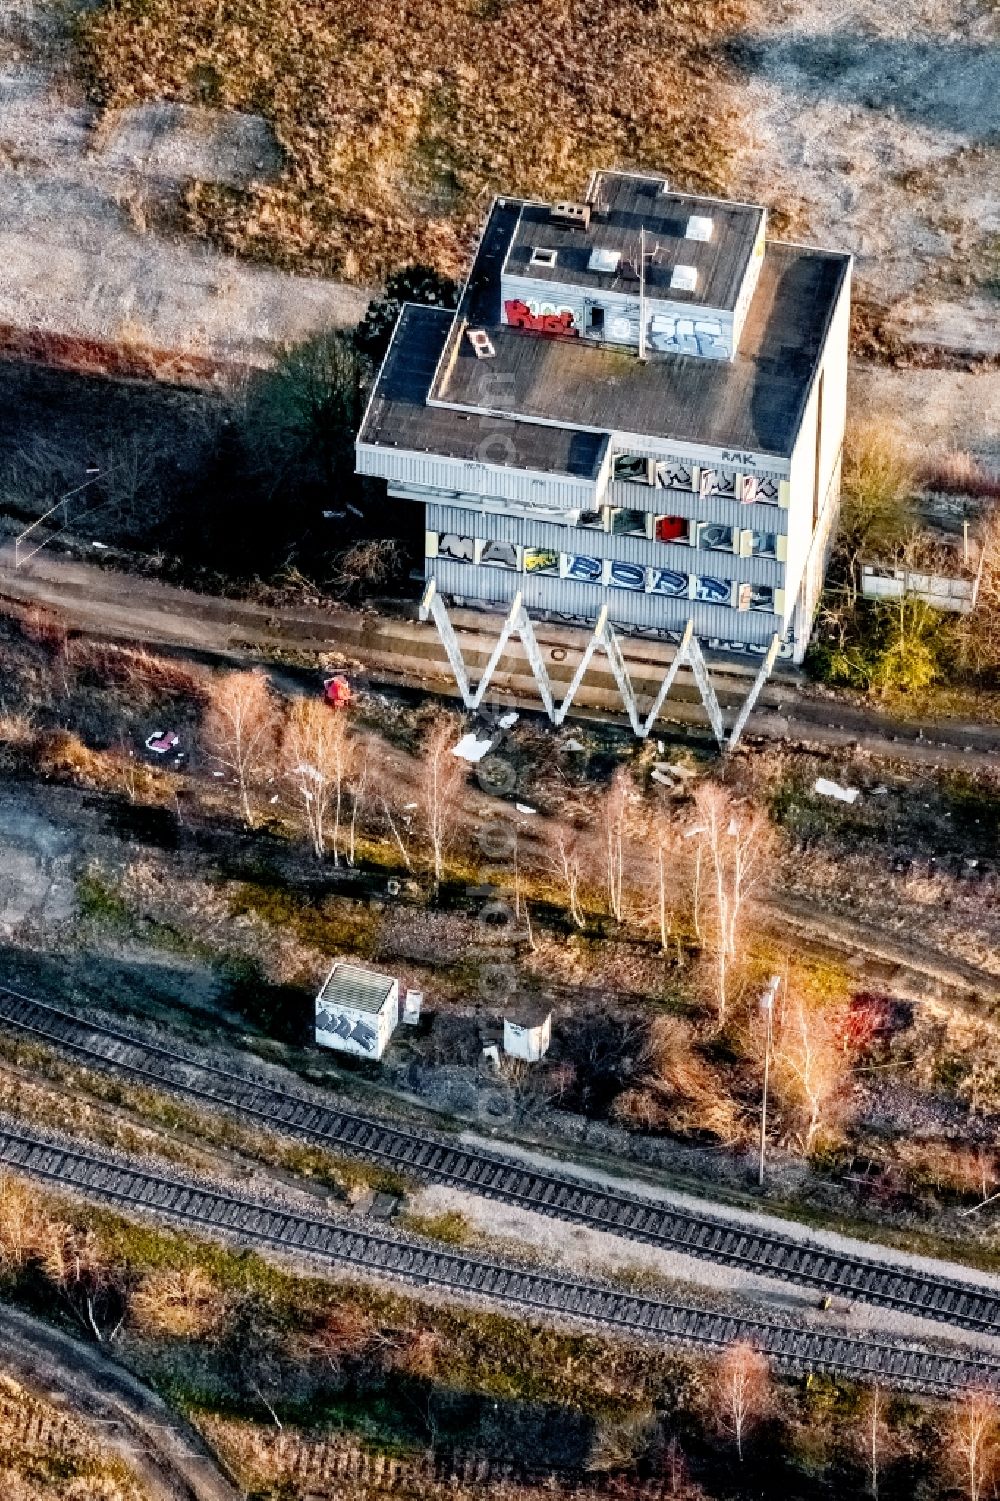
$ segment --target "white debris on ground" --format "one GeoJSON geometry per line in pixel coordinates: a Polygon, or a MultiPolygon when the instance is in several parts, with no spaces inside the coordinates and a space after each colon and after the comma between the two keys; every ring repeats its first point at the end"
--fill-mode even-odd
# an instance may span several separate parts
{"type": "Polygon", "coordinates": [[[525,815],[536,815],[538,810],[524,803],[517,802],[515,804],[515,808],[518,813],[525,815]]]}
{"type": "Polygon", "coordinates": [[[511,729],[518,722],[519,714],[515,711],[511,711],[499,717],[498,724],[501,729],[506,730],[511,729]]]}
{"type": "Polygon", "coordinates": [[[479,763],[489,751],[493,744],[492,738],[481,739],[473,732],[469,732],[453,747],[452,754],[473,764],[479,763]]]}
{"type": "Polygon", "coordinates": [[[817,794],[853,805],[861,795],[859,789],[842,785],[830,779],[818,776],[813,785],[813,789],[817,794]]]}

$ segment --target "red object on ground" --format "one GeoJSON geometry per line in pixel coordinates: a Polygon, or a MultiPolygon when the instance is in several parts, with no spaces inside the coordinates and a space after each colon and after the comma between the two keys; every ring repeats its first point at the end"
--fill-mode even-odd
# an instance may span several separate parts
{"type": "Polygon", "coordinates": [[[324,681],[324,696],[328,704],[335,708],[345,707],[351,700],[352,695],[350,685],[346,677],[338,675],[324,681]]]}

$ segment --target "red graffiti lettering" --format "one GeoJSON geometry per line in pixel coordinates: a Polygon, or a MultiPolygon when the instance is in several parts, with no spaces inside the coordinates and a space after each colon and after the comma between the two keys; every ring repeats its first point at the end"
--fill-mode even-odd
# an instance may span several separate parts
{"type": "Polygon", "coordinates": [[[518,298],[504,302],[505,317],[509,326],[546,334],[578,337],[579,331],[574,325],[574,314],[569,308],[553,314],[534,314],[528,304],[518,298]]]}

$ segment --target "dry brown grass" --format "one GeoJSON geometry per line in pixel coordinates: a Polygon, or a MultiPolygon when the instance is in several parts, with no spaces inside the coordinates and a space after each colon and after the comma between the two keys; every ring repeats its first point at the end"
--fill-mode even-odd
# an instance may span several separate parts
{"type": "Polygon", "coordinates": [[[723,1080],[695,1050],[693,1032],[689,1025],[678,1017],[664,1016],[655,1019],[651,1026],[646,1070],[642,1082],[637,1087],[624,1091],[615,1102],[614,1115],[622,1123],[634,1129],[644,1130],[669,1128],[672,1132],[706,1134],[726,1143],[735,1143],[741,1135],[740,1110],[723,1080]]]}
{"type": "Polygon", "coordinates": [[[161,96],[262,113],[271,122],[286,156],[286,169],[276,183],[256,183],[245,193],[195,183],[186,196],[187,225],[240,252],[326,273],[368,280],[415,258],[458,272],[489,193],[496,190],[559,198],[577,195],[590,168],[607,164],[659,166],[681,185],[717,191],[725,185],[730,110],[717,85],[725,70],[717,46],[745,20],[743,0],[587,0],[415,0],[410,6],[357,6],[346,0],[242,0],[107,0],[82,16],[79,37],[85,71],[96,99],[114,108],[161,96]]]}
{"type": "Polygon", "coordinates": [[[142,1492],[120,1461],[109,1456],[100,1440],[62,1410],[34,1396],[7,1377],[0,1377],[0,1469],[6,1501],[99,1501],[140,1501],[142,1492]]]}
{"type": "Polygon", "coordinates": [[[965,494],[975,498],[1000,500],[1000,473],[989,469],[968,452],[951,450],[943,453],[930,455],[919,466],[919,476],[922,483],[929,489],[951,494],[965,494]]]}

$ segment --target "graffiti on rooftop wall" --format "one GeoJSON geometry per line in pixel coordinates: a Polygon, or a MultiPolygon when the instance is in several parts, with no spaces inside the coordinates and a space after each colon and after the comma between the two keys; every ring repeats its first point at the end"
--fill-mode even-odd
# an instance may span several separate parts
{"type": "Polygon", "coordinates": [[[532,300],[510,299],[503,304],[507,325],[536,332],[554,335],[579,336],[579,330],[575,325],[576,314],[570,306],[532,300]]]}
{"type": "Polygon", "coordinates": [[[725,342],[721,324],[713,319],[696,319],[656,311],[650,318],[647,333],[650,350],[662,353],[679,353],[699,355],[704,358],[728,359],[730,352],[725,342]]]}

